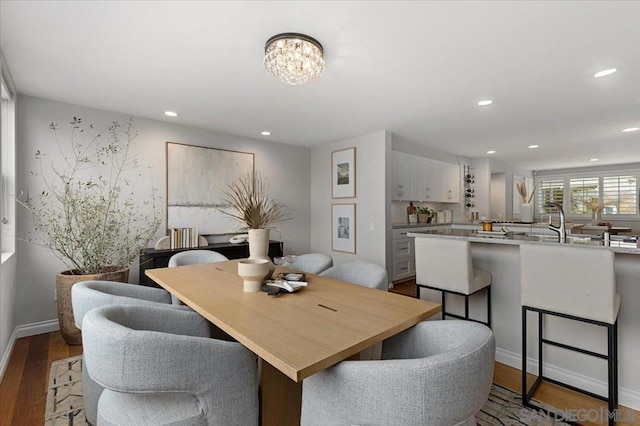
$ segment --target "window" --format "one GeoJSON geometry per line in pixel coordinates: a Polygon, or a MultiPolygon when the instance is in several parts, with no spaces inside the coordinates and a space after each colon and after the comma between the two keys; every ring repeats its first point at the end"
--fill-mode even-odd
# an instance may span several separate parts
{"type": "Polygon", "coordinates": [[[554,202],[562,205],[564,192],[564,179],[542,179],[537,183],[538,191],[538,196],[537,200],[538,206],[538,214],[546,214],[555,209],[548,207],[548,204],[554,202]]]}
{"type": "Polygon", "coordinates": [[[540,216],[554,210],[546,206],[551,202],[561,203],[568,215],[575,217],[589,217],[593,214],[589,203],[596,201],[603,207],[603,215],[624,217],[636,219],[640,213],[638,207],[638,191],[637,180],[639,171],[596,172],[592,173],[560,176],[543,176],[536,178],[537,188],[537,211],[540,216]]]}
{"type": "Polygon", "coordinates": [[[603,196],[603,204],[604,208],[603,213],[605,215],[615,214],[622,215],[638,215],[637,184],[637,175],[624,175],[622,176],[615,176],[603,177],[603,184],[602,188],[603,196]]]}
{"type": "Polygon", "coordinates": [[[599,178],[573,178],[569,180],[570,206],[569,215],[576,215],[591,214],[591,210],[588,203],[593,200],[600,200],[599,182],[599,178]]]}
{"type": "MultiPolygon", "coordinates": [[[[4,258],[4,253],[14,252],[15,246],[14,238],[3,238],[7,235],[14,235],[15,231],[14,226],[15,208],[11,198],[15,190],[15,100],[14,93],[10,90],[11,86],[6,77],[8,75],[6,69],[2,66],[2,72],[0,75],[0,226],[2,230],[0,240],[0,244],[4,258]]],[[[3,65],[2,57],[0,54],[0,66],[3,65]]]]}

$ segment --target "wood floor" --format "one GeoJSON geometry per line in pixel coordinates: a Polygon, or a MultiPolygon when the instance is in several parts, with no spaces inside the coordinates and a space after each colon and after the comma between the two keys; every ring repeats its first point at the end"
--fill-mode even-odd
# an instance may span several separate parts
{"type": "MultiPolygon", "coordinates": [[[[82,346],[70,346],[63,342],[60,332],[45,334],[22,338],[16,341],[8,366],[0,386],[0,426],[17,425],[42,425],[44,421],[45,403],[49,369],[52,361],[81,354],[82,346]]],[[[557,386],[543,383],[536,394],[536,398],[561,409],[599,409],[606,406],[603,402],[578,394],[557,386]]],[[[502,364],[495,363],[494,382],[519,393],[520,389],[520,371],[502,364]]],[[[617,423],[621,425],[640,425],[640,413],[623,407],[622,415],[628,419],[636,419],[636,422],[617,423]]],[[[415,287],[415,283],[407,283],[395,287],[392,291],[411,295],[411,286],[415,287]]],[[[606,423],[585,423],[586,426],[606,423]]]]}

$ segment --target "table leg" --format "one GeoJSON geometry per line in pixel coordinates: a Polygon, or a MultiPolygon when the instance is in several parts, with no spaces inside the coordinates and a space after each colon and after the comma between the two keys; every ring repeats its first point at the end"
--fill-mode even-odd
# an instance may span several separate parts
{"type": "Polygon", "coordinates": [[[302,395],[302,383],[295,382],[268,363],[260,359],[261,366],[261,399],[260,403],[261,413],[261,426],[299,426],[300,422],[302,395]]]}

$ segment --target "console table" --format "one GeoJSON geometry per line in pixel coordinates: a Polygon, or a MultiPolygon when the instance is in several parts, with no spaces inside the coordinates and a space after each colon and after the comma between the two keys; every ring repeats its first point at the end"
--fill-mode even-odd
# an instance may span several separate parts
{"type": "MultiPolygon", "coordinates": [[[[167,267],[171,256],[182,251],[195,250],[210,250],[218,252],[230,259],[237,259],[249,257],[249,246],[248,242],[236,244],[225,242],[223,243],[212,243],[206,246],[194,248],[171,249],[157,250],[153,248],[149,248],[145,249],[140,257],[139,272],[139,281],[140,285],[155,287],[160,286],[144,274],[146,270],[150,269],[167,267]]],[[[268,256],[272,259],[283,255],[283,243],[276,241],[270,241],[268,256]]]]}

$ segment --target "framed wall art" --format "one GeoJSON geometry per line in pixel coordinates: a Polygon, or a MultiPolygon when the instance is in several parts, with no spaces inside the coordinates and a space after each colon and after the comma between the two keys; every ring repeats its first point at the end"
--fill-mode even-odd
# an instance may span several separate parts
{"type": "Polygon", "coordinates": [[[356,147],[346,149],[332,152],[332,198],[354,198],[356,195],[356,147]]]}
{"type": "Polygon", "coordinates": [[[220,212],[217,208],[224,208],[223,193],[230,184],[245,176],[254,172],[254,154],[168,142],[166,146],[167,176],[167,228],[197,227],[199,235],[225,234],[237,232],[237,222],[220,212]]]}
{"type": "Polygon", "coordinates": [[[332,250],[337,251],[356,254],[356,204],[332,204],[332,250]]]}

